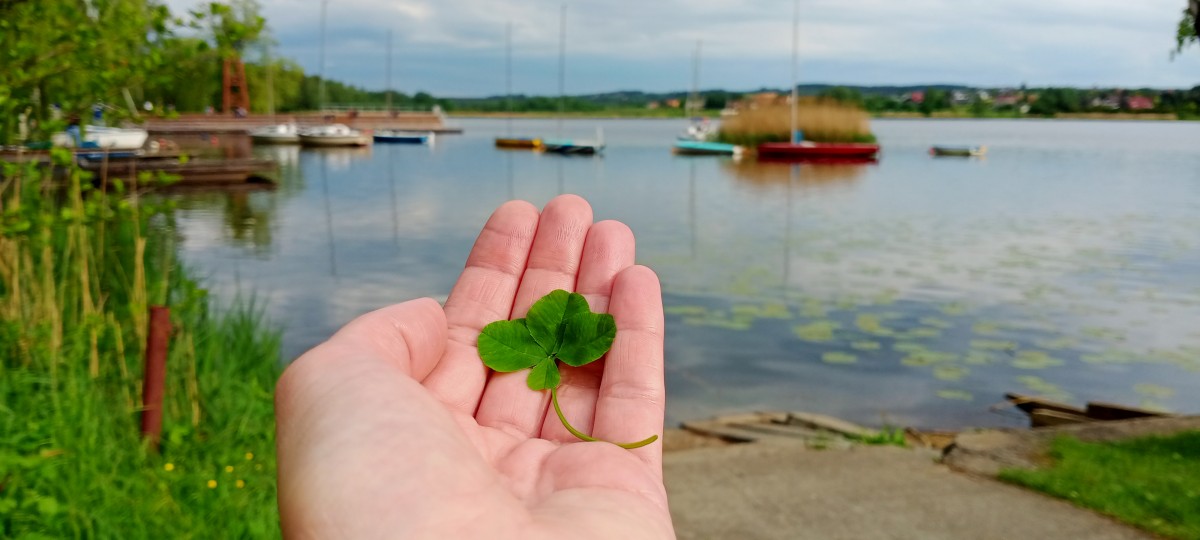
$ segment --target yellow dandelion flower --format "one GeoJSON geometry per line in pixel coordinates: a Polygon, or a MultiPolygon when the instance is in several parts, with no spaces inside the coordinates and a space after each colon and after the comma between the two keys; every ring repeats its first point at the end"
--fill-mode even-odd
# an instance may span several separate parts
{"type": "Polygon", "coordinates": [[[163,467],[165,471],[172,471],[175,469],[175,465],[172,463],[167,462],[163,467]]]}
{"type": "Polygon", "coordinates": [[[241,489],[245,487],[245,481],[241,479],[237,479],[235,484],[238,489],[241,489]]]}
{"type": "Polygon", "coordinates": [[[254,454],[250,452],[247,452],[245,455],[245,459],[248,461],[253,460],[254,458],[254,454]]]}
{"type": "Polygon", "coordinates": [[[214,489],[216,488],[218,484],[216,480],[215,479],[211,479],[207,481],[207,487],[210,489],[214,489]]]}
{"type": "Polygon", "coordinates": [[[226,473],[231,473],[234,471],[234,467],[230,465],[226,465],[224,469],[226,473]]]}

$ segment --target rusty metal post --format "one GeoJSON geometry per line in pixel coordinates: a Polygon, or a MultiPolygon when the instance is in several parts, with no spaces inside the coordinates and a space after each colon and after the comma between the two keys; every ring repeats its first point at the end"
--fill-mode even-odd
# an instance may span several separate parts
{"type": "Polygon", "coordinates": [[[163,400],[169,335],[171,331],[170,315],[169,308],[164,306],[151,306],[145,356],[144,376],[141,423],[142,436],[149,441],[152,449],[157,452],[161,436],[163,400]]]}

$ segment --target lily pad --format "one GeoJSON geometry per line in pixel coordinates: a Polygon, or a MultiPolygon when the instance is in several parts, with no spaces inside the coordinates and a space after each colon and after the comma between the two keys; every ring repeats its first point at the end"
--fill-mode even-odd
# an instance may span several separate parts
{"type": "Polygon", "coordinates": [[[875,351],[880,350],[882,346],[879,342],[873,341],[856,341],[851,343],[851,347],[856,350],[865,351],[875,351]]]}
{"type": "Polygon", "coordinates": [[[825,342],[832,341],[834,336],[834,332],[840,325],[833,321],[823,320],[825,321],[818,321],[805,325],[800,325],[794,328],[795,334],[803,340],[814,342],[825,342]]]}
{"type": "Polygon", "coordinates": [[[1036,350],[1019,350],[1012,364],[1015,367],[1021,369],[1044,369],[1059,366],[1065,363],[1061,360],[1050,356],[1045,352],[1036,350]]]}
{"type": "Polygon", "coordinates": [[[936,396],[943,399],[951,400],[970,401],[974,401],[974,395],[970,392],[964,390],[950,389],[944,389],[936,392],[936,396]]]}
{"type": "Polygon", "coordinates": [[[857,362],[857,358],[855,355],[843,352],[835,351],[827,352],[822,355],[822,361],[831,364],[852,364],[857,362]]]}

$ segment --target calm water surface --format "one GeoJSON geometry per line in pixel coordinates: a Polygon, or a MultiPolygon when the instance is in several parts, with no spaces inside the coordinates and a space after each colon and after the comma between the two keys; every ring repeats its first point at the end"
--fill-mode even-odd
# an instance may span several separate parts
{"type": "MultiPolygon", "coordinates": [[[[871,424],[893,423],[937,427],[1022,424],[1024,419],[1010,410],[991,410],[1009,390],[1071,401],[1106,400],[1190,412],[1200,411],[1200,152],[1200,124],[1006,121],[876,121],[873,126],[885,151],[878,165],[776,165],[671,156],[669,146],[681,121],[565,121],[563,134],[590,138],[600,126],[610,147],[602,159],[494,150],[491,139],[507,129],[504,121],[462,120],[466,135],[440,137],[434,147],[382,146],[360,150],[255,149],[284,163],[283,184],[271,193],[181,195],[179,221],[185,257],[225,301],[253,292],[285,331],[285,360],[295,357],[358,314],[399,300],[447,295],[483,222],[498,204],[515,197],[541,205],[559,193],[579,193],[592,203],[597,219],[621,219],[638,235],[638,261],[656,269],[663,281],[667,312],[668,421],[753,409],[796,409],[828,413],[871,424]],[[931,158],[925,151],[934,143],[988,145],[987,159],[931,158]]],[[[514,121],[517,135],[553,135],[554,121],[514,121]]]]}

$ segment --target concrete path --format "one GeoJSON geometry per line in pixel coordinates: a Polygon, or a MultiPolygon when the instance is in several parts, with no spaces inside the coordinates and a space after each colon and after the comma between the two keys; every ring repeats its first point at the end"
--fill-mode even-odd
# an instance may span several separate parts
{"type": "Polygon", "coordinates": [[[1066,503],[1008,485],[955,472],[935,462],[936,453],[892,447],[858,446],[843,450],[809,450],[801,443],[773,441],[669,452],[665,456],[665,475],[678,538],[860,540],[889,539],[951,540],[1074,539],[1105,540],[1146,539],[1154,537],[1066,503]]]}

